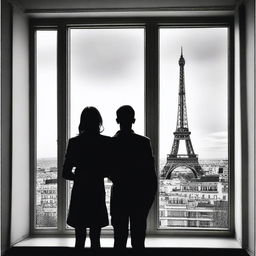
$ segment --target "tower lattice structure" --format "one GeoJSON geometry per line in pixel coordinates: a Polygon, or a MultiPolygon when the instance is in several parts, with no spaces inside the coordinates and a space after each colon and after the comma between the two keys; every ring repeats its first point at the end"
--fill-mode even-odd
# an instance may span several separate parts
{"type": "Polygon", "coordinates": [[[172,171],[178,167],[184,167],[188,168],[193,171],[194,175],[198,178],[204,173],[198,161],[198,156],[195,154],[190,137],[191,132],[189,130],[188,126],[187,109],[186,104],[185,83],[184,74],[185,58],[184,60],[182,49],[181,50],[181,55],[179,61],[180,70],[179,83],[179,91],[177,120],[176,131],[172,134],[174,134],[174,139],[172,147],[171,152],[167,157],[167,161],[162,171],[162,176],[169,180],[171,176],[172,171]],[[187,154],[178,154],[179,150],[180,143],[181,139],[185,141],[186,149],[187,154]]]}

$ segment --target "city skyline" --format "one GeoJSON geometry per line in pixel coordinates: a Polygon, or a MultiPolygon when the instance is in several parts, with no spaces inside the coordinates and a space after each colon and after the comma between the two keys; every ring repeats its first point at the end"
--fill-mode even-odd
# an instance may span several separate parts
{"type": "MultiPolygon", "coordinates": [[[[195,227],[205,229],[211,228],[220,229],[227,229],[229,226],[228,222],[229,216],[229,178],[228,161],[214,160],[201,161],[202,166],[205,171],[205,176],[197,180],[186,171],[177,168],[177,172],[173,174],[170,179],[159,179],[159,192],[158,196],[159,204],[159,228],[167,229],[170,228],[183,228],[187,229],[195,227]]],[[[58,198],[57,185],[57,174],[56,161],[47,159],[39,161],[37,171],[36,194],[36,217],[36,228],[54,228],[57,224],[57,202],[58,198]]],[[[111,182],[105,181],[106,198],[106,202],[109,213],[110,205],[110,198],[111,182]]],[[[67,199],[69,200],[72,184],[68,182],[67,199]]]]}

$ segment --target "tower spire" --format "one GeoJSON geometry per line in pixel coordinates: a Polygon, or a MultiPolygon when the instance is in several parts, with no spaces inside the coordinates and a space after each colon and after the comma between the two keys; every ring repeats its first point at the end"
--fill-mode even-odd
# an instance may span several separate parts
{"type": "Polygon", "coordinates": [[[185,85],[184,72],[185,60],[183,56],[183,50],[181,46],[181,55],[179,61],[180,70],[179,83],[179,101],[178,105],[177,122],[176,130],[183,129],[188,129],[187,111],[186,104],[185,85]]]}
{"type": "Polygon", "coordinates": [[[191,131],[190,133],[188,126],[187,109],[186,102],[185,83],[184,72],[185,60],[183,56],[183,50],[181,46],[181,55],[179,61],[180,70],[179,81],[179,89],[178,102],[178,106],[177,121],[176,130],[174,133],[174,140],[171,152],[172,157],[173,156],[177,156],[178,154],[179,147],[179,143],[181,140],[185,140],[187,152],[187,156],[190,157],[195,157],[195,155],[190,138],[191,131]]]}
{"type": "Polygon", "coordinates": [[[186,104],[185,83],[184,72],[185,60],[183,56],[183,49],[181,46],[181,55],[179,61],[180,70],[179,79],[178,107],[177,120],[176,130],[174,133],[174,139],[171,151],[167,158],[167,161],[162,171],[162,175],[168,179],[170,178],[172,172],[175,168],[185,166],[193,171],[194,175],[197,177],[201,176],[204,173],[198,161],[198,158],[194,151],[190,137],[191,132],[190,132],[188,127],[187,110],[186,104]],[[185,141],[186,150],[186,154],[179,154],[179,146],[181,141],[185,141]]]}
{"type": "Polygon", "coordinates": [[[179,61],[179,65],[182,66],[183,65],[184,67],[185,63],[185,60],[183,56],[183,48],[181,45],[181,55],[179,61]]]}

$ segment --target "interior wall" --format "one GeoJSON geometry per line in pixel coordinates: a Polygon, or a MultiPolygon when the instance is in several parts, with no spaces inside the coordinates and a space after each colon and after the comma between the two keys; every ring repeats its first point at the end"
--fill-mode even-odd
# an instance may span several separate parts
{"type": "Polygon", "coordinates": [[[242,210],[242,170],[242,154],[242,136],[241,117],[242,119],[241,110],[241,106],[246,105],[246,104],[241,105],[241,85],[240,80],[241,82],[240,67],[240,35],[239,16],[239,12],[236,12],[234,22],[234,46],[235,44],[234,51],[234,77],[235,85],[234,89],[235,99],[235,104],[234,108],[235,114],[234,120],[235,124],[235,142],[234,146],[235,150],[234,155],[235,156],[234,163],[235,168],[234,179],[234,195],[235,199],[234,208],[235,216],[234,214],[235,235],[237,240],[242,244],[242,213],[241,208],[242,210]]]}
{"type": "Polygon", "coordinates": [[[255,73],[255,51],[254,47],[255,43],[255,11],[255,0],[249,0],[245,2],[245,20],[246,28],[245,32],[246,36],[245,40],[246,58],[246,72],[247,94],[247,99],[248,113],[247,117],[248,125],[248,217],[247,215],[248,223],[248,251],[251,255],[255,255],[255,217],[255,167],[255,128],[255,105],[254,101],[255,91],[255,83],[254,79],[255,73]]]}
{"type": "Polygon", "coordinates": [[[71,9],[75,10],[82,9],[86,10],[95,9],[118,9],[141,8],[143,9],[148,8],[157,8],[155,9],[164,8],[174,8],[187,7],[191,8],[210,7],[210,8],[218,6],[230,7],[230,6],[234,7],[236,0],[213,0],[209,1],[201,0],[194,1],[188,0],[146,0],[130,0],[126,1],[114,0],[93,0],[95,1],[87,0],[61,0],[61,5],[59,0],[17,0],[11,0],[11,1],[20,3],[21,6],[26,10],[30,10],[35,11],[40,9],[45,11],[47,10],[54,9],[58,10],[65,9],[71,9]]]}
{"type": "Polygon", "coordinates": [[[242,100],[241,109],[242,113],[241,117],[242,139],[242,180],[243,188],[242,207],[243,211],[242,222],[243,227],[242,236],[243,247],[247,250],[250,255],[255,255],[255,187],[255,121],[255,102],[254,104],[255,93],[254,85],[255,69],[255,5],[254,0],[246,0],[248,1],[243,1],[239,9],[240,37],[240,54],[241,60],[240,67],[241,75],[240,79],[241,83],[241,102],[242,100]]]}
{"type": "MultiPolygon", "coordinates": [[[[254,78],[255,74],[254,59],[255,54],[254,49],[255,40],[254,36],[255,28],[255,4],[253,0],[247,0],[245,6],[246,15],[245,18],[245,51],[246,55],[245,62],[247,72],[240,75],[236,73],[237,69],[235,69],[235,76],[239,75],[238,79],[244,82],[239,88],[245,97],[240,100],[246,100],[245,108],[241,108],[242,113],[241,118],[246,112],[245,123],[238,127],[236,122],[236,133],[241,127],[242,141],[237,139],[236,149],[242,143],[243,150],[242,161],[240,151],[235,151],[235,158],[236,167],[240,165],[242,169],[243,177],[243,183],[245,179],[249,186],[243,186],[247,192],[243,191],[242,206],[237,204],[235,209],[242,207],[243,213],[243,247],[248,249],[251,255],[255,255],[255,250],[254,246],[256,242],[254,233],[255,221],[255,197],[254,152],[255,143],[254,134],[254,78]],[[244,203],[247,203],[248,208],[244,208],[244,203]],[[243,174],[248,170],[248,175],[243,174]],[[247,232],[246,236],[244,231],[247,232]]],[[[10,243],[11,190],[11,178],[12,162],[21,150],[22,144],[14,150],[13,159],[11,154],[12,146],[12,111],[12,65],[11,61],[12,59],[12,11],[6,0],[1,0],[1,32],[2,36],[1,45],[1,145],[5,145],[1,147],[1,252],[8,248],[10,243]]],[[[18,107],[27,108],[25,98],[27,97],[21,89],[21,84],[26,86],[25,78],[24,76],[21,83],[16,79],[16,84],[13,94],[18,96],[18,92],[22,93],[22,100],[15,103],[13,107],[16,111],[14,115],[18,115],[19,111],[18,107]]],[[[12,231],[16,229],[15,225],[20,232],[12,233],[12,241],[14,241],[28,232],[26,226],[21,223],[15,223],[23,221],[12,215],[12,231]]],[[[14,167],[14,172],[19,175],[19,179],[23,176],[20,170],[27,166],[27,160],[18,159],[18,162],[14,161],[14,164],[19,162],[24,166],[21,168],[17,163],[14,167]]],[[[19,126],[15,126],[13,138],[14,142],[20,142],[20,136],[26,132],[26,126],[24,121],[23,130],[15,130],[19,126]]],[[[15,19],[15,27],[25,29],[25,19],[19,14],[15,19]]],[[[25,61],[16,59],[18,62],[14,64],[14,68],[19,70],[18,74],[21,74],[24,70],[23,64],[26,65],[25,61]]],[[[28,208],[19,205],[19,201],[15,201],[12,206],[17,211],[21,210],[24,214],[28,208]]],[[[12,190],[15,194],[18,190],[27,193],[28,185],[24,183],[12,190]]],[[[16,49],[26,49],[26,44],[24,40],[21,46],[15,45],[16,49]]],[[[239,92],[235,92],[235,97],[236,103],[240,101],[239,92]]],[[[241,232],[237,232],[237,238],[242,239],[241,232]]],[[[236,115],[238,121],[240,113],[236,109],[236,115]]],[[[235,190],[236,195],[241,195],[240,191],[235,190]]],[[[242,221],[236,214],[236,221],[242,221]]],[[[237,185],[242,180],[240,176],[237,185]]],[[[18,36],[19,32],[17,29],[17,34],[13,36],[18,36]]],[[[20,180],[16,179],[14,185],[20,180]]],[[[24,200],[24,195],[20,195],[24,200]]],[[[25,121],[26,117],[22,120],[25,121]]]]}
{"type": "Polygon", "coordinates": [[[13,128],[12,135],[12,191],[11,226],[11,245],[29,235],[29,219],[30,215],[29,206],[29,190],[30,186],[29,181],[30,181],[29,170],[29,26],[27,17],[17,8],[14,6],[13,11],[13,67],[12,111],[12,124],[13,128]]]}
{"type": "MultiPolygon", "coordinates": [[[[254,34],[254,84],[255,86],[256,78],[256,16],[256,4],[254,1],[254,7],[253,9],[254,13],[253,17],[254,17],[254,29],[252,33],[254,34]]],[[[255,236],[256,230],[256,187],[254,189],[254,204],[253,202],[254,208],[254,243],[254,255],[256,255],[256,234],[255,236]]],[[[256,178],[255,172],[256,168],[256,164],[254,161],[254,186],[256,186],[256,178]]],[[[256,92],[254,92],[254,100],[256,97],[256,92]]],[[[256,143],[253,144],[255,145],[254,148],[256,152],[256,143]]],[[[254,102],[254,106],[255,108],[255,104],[254,102]]],[[[255,139],[254,137],[254,141],[255,143],[255,139]]],[[[254,121],[255,123],[255,118],[254,121]]]]}
{"type": "Polygon", "coordinates": [[[1,146],[1,213],[1,254],[9,247],[10,241],[10,237],[11,195],[11,138],[12,122],[11,118],[12,102],[11,86],[12,84],[11,63],[12,29],[12,13],[11,6],[6,2],[8,1],[3,0],[1,3],[1,146]]]}

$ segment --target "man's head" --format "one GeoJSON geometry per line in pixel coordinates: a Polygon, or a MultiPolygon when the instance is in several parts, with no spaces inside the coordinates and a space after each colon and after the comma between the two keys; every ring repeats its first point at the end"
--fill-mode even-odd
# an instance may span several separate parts
{"type": "Polygon", "coordinates": [[[123,128],[131,128],[132,125],[135,121],[135,113],[134,109],[130,106],[129,105],[125,105],[118,108],[118,110],[116,112],[117,117],[116,120],[119,125],[123,128]]]}

